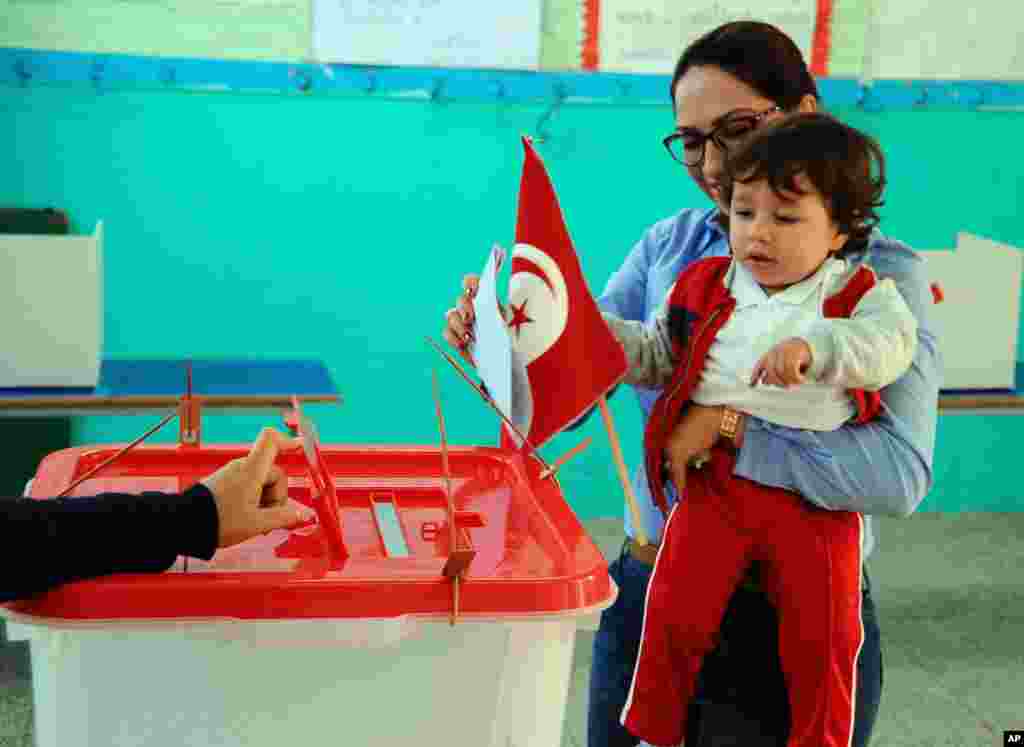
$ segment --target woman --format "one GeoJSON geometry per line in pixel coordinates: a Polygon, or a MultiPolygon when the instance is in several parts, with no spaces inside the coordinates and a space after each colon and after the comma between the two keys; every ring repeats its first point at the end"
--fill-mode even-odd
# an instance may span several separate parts
{"type": "MultiPolygon", "coordinates": [[[[865,513],[865,559],[875,546],[870,515],[910,515],[931,486],[940,361],[928,312],[932,300],[921,260],[909,248],[876,232],[865,250],[847,258],[854,264],[867,261],[879,275],[892,278],[918,321],[918,347],[910,372],[882,391],[883,411],[876,421],[824,433],[788,429],[718,407],[691,406],[670,437],[665,461],[681,465],[725,437],[737,451],[735,475],[766,485],[792,490],[826,509],[865,513]],[[782,438],[791,448],[776,448],[782,438]]],[[[717,28],[691,44],[681,55],[670,85],[677,129],[664,140],[667,148],[715,205],[710,209],[687,209],[650,227],[610,279],[598,303],[602,309],[626,319],[648,321],[682,270],[697,259],[728,254],[727,236],[717,221],[724,153],[760,125],[789,112],[817,110],[818,89],[797,46],[777,28],[757,22],[735,22],[717,28]]],[[[775,613],[757,583],[756,567],[733,597],[722,624],[719,646],[705,662],[685,744],[696,745],[729,739],[742,744],[784,744],[789,729],[785,682],[778,663],[775,613]]],[[[625,514],[626,542],[609,570],[621,590],[615,604],[603,613],[594,644],[588,726],[590,747],[632,747],[639,743],[619,723],[637,659],[645,596],[657,547],[636,545],[628,509],[625,514]]],[[[854,746],[867,745],[878,710],[882,681],[880,635],[865,569],[862,608],[864,641],[858,660],[854,746]]],[[[471,300],[478,279],[468,275],[457,306],[446,313],[445,340],[464,350],[473,321],[471,300]]],[[[651,500],[643,464],[632,479],[648,536],[656,543],[665,521],[651,500]]],[[[635,388],[645,420],[659,392],[635,388]]]]}

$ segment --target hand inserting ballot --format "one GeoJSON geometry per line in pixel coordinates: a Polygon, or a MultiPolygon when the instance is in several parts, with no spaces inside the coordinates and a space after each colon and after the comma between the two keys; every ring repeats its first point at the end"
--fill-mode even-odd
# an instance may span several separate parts
{"type": "Polygon", "coordinates": [[[289,499],[287,475],[274,462],[280,453],[301,448],[301,440],[287,437],[277,430],[268,427],[263,429],[249,453],[244,457],[233,460],[202,481],[213,494],[217,508],[219,522],[218,535],[218,547],[228,547],[276,529],[292,527],[309,520],[313,513],[297,502],[289,499]]]}

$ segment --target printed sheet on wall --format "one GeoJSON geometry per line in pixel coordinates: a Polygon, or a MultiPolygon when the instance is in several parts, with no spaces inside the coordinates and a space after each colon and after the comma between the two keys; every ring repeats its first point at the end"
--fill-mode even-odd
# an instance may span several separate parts
{"type": "Polygon", "coordinates": [[[1024,80],[1024,33],[1021,28],[1021,5],[1000,0],[973,0],[967,4],[947,0],[902,0],[891,3],[876,3],[874,25],[869,38],[870,76],[874,78],[951,80],[1024,80]]]}
{"type": "Polygon", "coordinates": [[[468,68],[537,70],[540,64],[542,0],[518,0],[500,3],[477,0],[313,0],[313,51],[317,61],[356,64],[468,68]]]}
{"type": "Polygon", "coordinates": [[[121,0],[0,0],[0,46],[21,47],[44,50],[177,57],[261,60],[304,60],[310,57],[309,0],[148,0],[144,2],[127,2],[121,0]]]}
{"type": "Polygon", "coordinates": [[[599,0],[599,70],[614,72],[671,74],[680,53],[687,45],[718,25],[732,20],[751,19],[772,23],[791,35],[806,57],[810,60],[818,5],[817,0],[697,0],[691,3],[674,0],[599,0]]]}

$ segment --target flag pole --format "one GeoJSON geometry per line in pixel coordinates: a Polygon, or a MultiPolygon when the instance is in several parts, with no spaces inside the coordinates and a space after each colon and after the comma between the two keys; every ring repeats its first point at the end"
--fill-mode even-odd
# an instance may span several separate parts
{"type": "Polygon", "coordinates": [[[489,394],[469,376],[459,364],[437,344],[429,337],[425,337],[427,343],[437,351],[462,377],[501,418],[504,422],[529,448],[533,457],[537,459],[545,470],[550,472],[552,469],[541,456],[537,449],[500,409],[489,394]]]}
{"type": "Polygon", "coordinates": [[[638,544],[644,546],[649,544],[641,518],[636,498],[628,476],[628,472],[625,464],[620,445],[605,395],[601,395],[598,402],[609,438],[621,483],[626,494],[631,514],[635,537],[638,544]]]}

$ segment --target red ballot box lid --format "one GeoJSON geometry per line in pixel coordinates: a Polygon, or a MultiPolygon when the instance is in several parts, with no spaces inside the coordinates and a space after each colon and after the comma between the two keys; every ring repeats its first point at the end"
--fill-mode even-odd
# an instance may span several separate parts
{"type": "MultiPolygon", "coordinates": [[[[6,607],[22,616],[71,621],[201,619],[387,618],[405,615],[447,617],[452,607],[451,583],[441,572],[451,552],[446,495],[440,448],[423,446],[319,446],[321,462],[334,486],[343,552],[337,552],[320,524],[326,514],[316,505],[319,495],[301,450],[279,456],[277,463],[288,476],[290,497],[317,509],[317,518],[293,530],[277,530],[230,548],[218,550],[210,562],[181,557],[170,571],[156,574],[123,574],[71,583],[6,607]]],[[[541,479],[542,464],[509,449],[455,446],[448,449],[457,530],[476,552],[461,581],[459,611],[461,617],[515,617],[583,612],[606,603],[615,593],[602,555],[567,504],[555,477],[541,479]]],[[[249,450],[247,445],[205,445],[201,447],[139,446],[79,486],[72,495],[91,495],[101,492],[182,491],[249,450]]],[[[44,501],[117,451],[119,446],[93,446],[57,451],[42,461],[29,496],[44,501]]]]}

